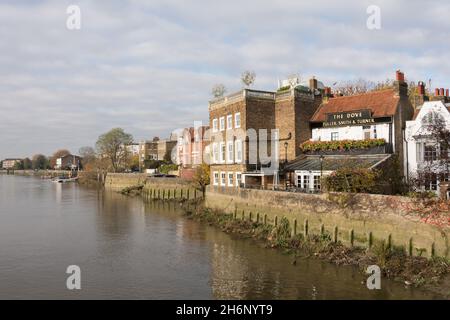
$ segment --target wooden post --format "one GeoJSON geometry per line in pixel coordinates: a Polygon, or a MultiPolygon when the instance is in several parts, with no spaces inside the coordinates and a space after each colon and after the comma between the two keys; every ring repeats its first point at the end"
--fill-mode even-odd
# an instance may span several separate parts
{"type": "Polygon", "coordinates": [[[168,197],[166,198],[170,199],[171,195],[171,191],[169,188],[168,193],[168,197]]]}
{"type": "Polygon", "coordinates": [[[245,212],[246,211],[242,210],[242,215],[241,220],[244,220],[245,218],[245,212]]]}
{"type": "Polygon", "coordinates": [[[183,189],[181,189],[181,192],[180,199],[183,199],[183,189]]]}
{"type": "Polygon", "coordinates": [[[323,235],[324,235],[325,231],[325,229],[324,224],[321,224],[320,229],[320,234],[323,235]]]}
{"type": "Polygon", "coordinates": [[[408,252],[409,256],[413,256],[413,239],[412,236],[409,240],[408,247],[408,252]]]}
{"type": "Polygon", "coordinates": [[[252,212],[250,212],[249,215],[249,221],[252,222],[252,212]]]}
{"type": "Polygon", "coordinates": [[[432,258],[435,257],[435,243],[433,242],[431,246],[431,253],[430,253],[432,258]]]}
{"type": "Polygon", "coordinates": [[[352,248],[354,245],[354,230],[352,229],[351,228],[349,236],[350,240],[350,244],[352,248]]]}
{"type": "Polygon", "coordinates": [[[258,211],[256,218],[256,222],[259,224],[260,220],[260,215],[258,211]]]}
{"type": "Polygon", "coordinates": [[[162,190],[158,189],[158,199],[162,198],[161,197],[161,191],[162,190]]]}
{"type": "Polygon", "coordinates": [[[309,229],[308,220],[306,219],[304,223],[304,233],[305,239],[308,235],[309,229]]]}
{"type": "Polygon", "coordinates": [[[278,224],[278,216],[275,216],[275,228],[278,224]]]}
{"type": "Polygon", "coordinates": [[[334,228],[334,232],[333,239],[334,243],[337,243],[338,241],[338,228],[336,225],[334,228]]]}
{"type": "Polygon", "coordinates": [[[194,189],[194,199],[197,199],[197,189],[194,189]]]}
{"type": "Polygon", "coordinates": [[[190,198],[190,189],[187,189],[187,200],[191,199],[190,198]]]}
{"type": "Polygon", "coordinates": [[[264,214],[264,219],[263,222],[265,226],[267,223],[267,214],[264,214]]]}
{"type": "Polygon", "coordinates": [[[388,236],[387,245],[387,249],[390,250],[392,249],[392,236],[390,233],[388,236]]]}
{"type": "Polygon", "coordinates": [[[373,236],[371,230],[368,234],[368,248],[371,249],[373,245],[373,236]]]}
{"type": "Polygon", "coordinates": [[[237,208],[235,208],[234,215],[234,220],[238,219],[237,218],[237,208]]]}
{"type": "Polygon", "coordinates": [[[293,224],[293,235],[296,236],[297,232],[297,219],[294,219],[293,224]]]}
{"type": "Polygon", "coordinates": [[[164,188],[163,191],[163,201],[165,198],[166,191],[164,188]]]}

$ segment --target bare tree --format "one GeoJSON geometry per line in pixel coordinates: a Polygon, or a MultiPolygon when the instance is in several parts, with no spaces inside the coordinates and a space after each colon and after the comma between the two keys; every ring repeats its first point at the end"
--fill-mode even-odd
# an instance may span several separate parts
{"type": "Polygon", "coordinates": [[[225,86],[222,84],[217,84],[213,86],[212,90],[212,94],[214,98],[219,98],[223,97],[226,92],[227,91],[225,86]]]}
{"type": "Polygon", "coordinates": [[[250,87],[254,82],[256,78],[256,75],[254,71],[252,71],[246,70],[248,71],[244,71],[241,76],[241,80],[245,87],[250,87]]]}
{"type": "Polygon", "coordinates": [[[336,87],[335,86],[334,91],[340,94],[345,96],[349,96],[366,93],[372,91],[376,88],[376,84],[374,82],[366,80],[362,78],[358,78],[360,79],[338,83],[336,87]]]}

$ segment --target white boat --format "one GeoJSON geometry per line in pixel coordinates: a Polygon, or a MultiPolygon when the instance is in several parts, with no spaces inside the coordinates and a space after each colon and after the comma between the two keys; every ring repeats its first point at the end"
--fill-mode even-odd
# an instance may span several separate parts
{"type": "Polygon", "coordinates": [[[76,182],[78,179],[78,177],[69,178],[61,177],[56,177],[58,178],[54,178],[52,181],[57,183],[61,183],[76,182]]]}

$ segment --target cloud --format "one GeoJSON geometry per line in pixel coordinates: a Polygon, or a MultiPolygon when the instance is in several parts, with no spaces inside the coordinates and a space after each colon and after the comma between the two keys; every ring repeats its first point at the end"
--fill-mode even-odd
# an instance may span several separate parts
{"type": "Polygon", "coordinates": [[[446,1],[433,1],[425,5],[422,1],[323,1],[267,1],[257,0],[216,2],[200,0],[189,3],[179,0],[75,1],[81,7],[82,27],[79,31],[66,30],[66,9],[73,1],[30,1],[3,1],[0,5],[1,36],[0,75],[0,157],[29,156],[37,152],[49,154],[63,146],[75,152],[83,145],[94,145],[97,136],[113,127],[121,126],[138,140],[151,138],[155,135],[168,136],[172,129],[192,125],[195,120],[207,121],[211,87],[216,83],[224,83],[230,92],[240,89],[239,76],[243,70],[252,69],[257,73],[255,87],[265,90],[274,90],[278,79],[293,73],[299,73],[306,78],[313,75],[328,83],[362,77],[375,81],[393,77],[394,70],[401,68],[411,80],[433,79],[433,85],[450,88],[450,82],[443,76],[450,72],[450,62],[445,58],[450,45],[444,40],[450,26],[450,4],[446,1]],[[381,7],[382,29],[371,31],[366,28],[367,8],[371,3],[381,7]]]}

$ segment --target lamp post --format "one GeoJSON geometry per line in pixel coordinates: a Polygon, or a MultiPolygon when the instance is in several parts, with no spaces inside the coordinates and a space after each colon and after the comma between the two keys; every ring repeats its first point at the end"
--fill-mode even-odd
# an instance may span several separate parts
{"type": "Polygon", "coordinates": [[[322,153],[319,158],[320,160],[320,189],[322,189],[322,181],[323,165],[323,159],[324,157],[322,153]]]}

